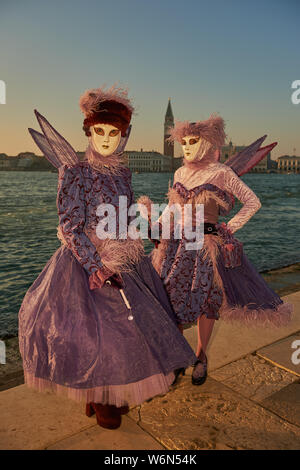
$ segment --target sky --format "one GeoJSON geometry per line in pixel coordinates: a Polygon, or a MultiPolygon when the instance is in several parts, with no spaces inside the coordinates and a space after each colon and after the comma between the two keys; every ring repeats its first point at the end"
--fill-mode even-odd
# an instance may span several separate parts
{"type": "Polygon", "coordinates": [[[246,145],[264,134],[269,134],[266,143],[279,141],[272,154],[272,159],[284,154],[300,154],[300,106],[291,102],[292,82],[300,79],[300,30],[299,26],[300,2],[296,0],[216,0],[212,1],[194,0],[113,0],[50,0],[0,0],[0,79],[6,84],[6,104],[0,104],[0,153],[12,155],[25,151],[40,153],[27,131],[28,127],[39,128],[32,110],[37,109],[78,150],[84,151],[88,142],[82,130],[83,116],[78,105],[80,95],[87,89],[116,83],[127,88],[137,111],[132,120],[132,131],[127,150],[163,150],[163,124],[169,96],[176,120],[205,120],[215,111],[225,119],[227,138],[237,145],[246,145]]]}

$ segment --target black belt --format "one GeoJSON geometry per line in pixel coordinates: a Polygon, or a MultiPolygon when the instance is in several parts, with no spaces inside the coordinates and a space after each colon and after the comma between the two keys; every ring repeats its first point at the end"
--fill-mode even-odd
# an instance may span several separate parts
{"type": "Polygon", "coordinates": [[[218,235],[218,232],[216,228],[216,225],[211,223],[205,222],[204,223],[204,234],[209,234],[218,235]]]}
{"type": "MultiPolygon", "coordinates": [[[[208,234],[219,235],[215,224],[204,222],[204,234],[208,234]]],[[[153,239],[151,237],[151,230],[149,227],[148,231],[148,235],[153,244],[154,242],[156,249],[161,240],[153,239]]]]}

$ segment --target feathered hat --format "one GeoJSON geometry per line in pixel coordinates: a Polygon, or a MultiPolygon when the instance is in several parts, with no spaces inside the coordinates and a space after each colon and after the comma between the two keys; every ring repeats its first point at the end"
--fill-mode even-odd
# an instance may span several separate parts
{"type": "Polygon", "coordinates": [[[224,130],[225,124],[223,119],[219,116],[213,113],[207,120],[203,121],[192,122],[186,121],[181,122],[177,121],[174,127],[169,129],[170,134],[169,141],[174,141],[176,140],[181,143],[181,140],[186,136],[190,135],[197,136],[201,137],[207,141],[212,144],[213,147],[218,148],[224,145],[226,137],[224,130]]]}
{"type": "Polygon", "coordinates": [[[126,89],[118,88],[115,84],[112,87],[106,90],[102,87],[85,91],[80,98],[79,103],[81,111],[86,115],[83,124],[83,129],[88,137],[91,135],[89,128],[93,125],[99,123],[110,124],[120,129],[122,137],[124,137],[129,126],[132,114],[134,109],[128,97],[128,93],[126,89]]]}

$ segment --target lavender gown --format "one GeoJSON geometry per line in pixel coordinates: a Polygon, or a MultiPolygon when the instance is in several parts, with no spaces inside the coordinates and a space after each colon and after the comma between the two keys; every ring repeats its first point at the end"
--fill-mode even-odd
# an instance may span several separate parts
{"type": "Polygon", "coordinates": [[[123,240],[101,241],[94,235],[99,218],[96,214],[97,206],[102,202],[113,204],[118,212],[119,195],[127,195],[128,205],[133,202],[130,170],[124,167],[119,175],[98,171],[85,160],[69,168],[65,165],[60,167],[57,200],[60,234],[63,244],[51,257],[38,277],[26,293],[19,312],[19,341],[26,383],[40,390],[49,389],[57,393],[65,393],[69,398],[117,405],[136,405],[158,394],[167,392],[174,378],[174,369],[191,365],[196,359],[192,350],[178,329],[174,313],[160,279],[150,261],[141,248],[141,240],[129,241],[123,240]],[[88,277],[101,266],[103,261],[110,266],[118,265],[119,257],[125,255],[134,262],[121,273],[125,284],[124,291],[130,304],[133,320],[129,320],[129,311],[122,298],[120,291],[107,285],[100,289],[90,290],[88,277]]]}

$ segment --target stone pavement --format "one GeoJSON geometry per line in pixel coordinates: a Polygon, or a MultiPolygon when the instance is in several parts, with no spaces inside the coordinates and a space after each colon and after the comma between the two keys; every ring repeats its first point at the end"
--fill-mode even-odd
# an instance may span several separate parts
{"type": "MultiPolygon", "coordinates": [[[[294,319],[288,327],[277,329],[249,328],[217,321],[208,352],[209,362],[209,377],[204,385],[197,387],[191,384],[191,369],[167,395],[157,397],[132,410],[123,419],[121,427],[117,430],[106,430],[97,426],[95,417],[87,418],[84,413],[85,406],[62,397],[58,397],[47,392],[39,393],[21,385],[2,391],[0,397],[0,449],[84,449],[123,450],[188,449],[192,450],[213,449],[300,449],[300,364],[296,364],[300,356],[295,348],[295,341],[300,340],[300,291],[283,298],[295,305],[294,319]]],[[[185,330],[185,334],[192,347],[196,342],[196,328],[185,330]]]]}

